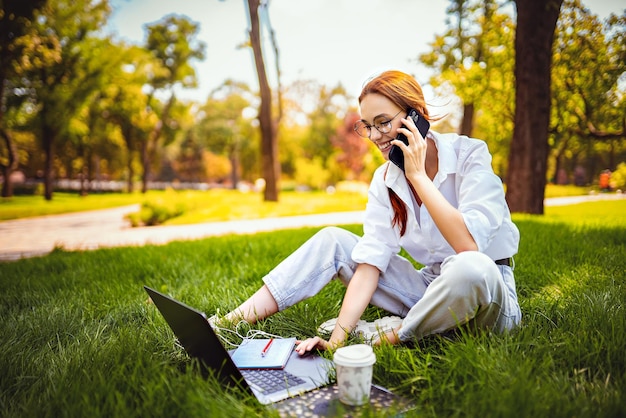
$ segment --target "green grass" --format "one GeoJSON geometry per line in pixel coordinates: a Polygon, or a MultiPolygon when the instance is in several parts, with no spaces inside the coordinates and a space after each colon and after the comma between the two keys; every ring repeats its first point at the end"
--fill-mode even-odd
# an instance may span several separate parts
{"type": "Polygon", "coordinates": [[[546,198],[558,197],[573,196],[586,195],[595,188],[591,187],[583,187],[572,185],[563,185],[547,184],[544,193],[546,198]]]}
{"type": "MultiPolygon", "coordinates": [[[[8,199],[0,199],[0,221],[35,216],[48,215],[109,208],[127,205],[147,203],[154,206],[184,211],[182,215],[168,220],[165,225],[180,225],[204,222],[263,218],[267,217],[299,215],[340,211],[364,210],[367,195],[340,190],[333,194],[322,192],[303,192],[282,191],[278,202],[264,202],[262,194],[251,192],[247,193],[223,189],[214,189],[207,191],[148,191],[145,195],[138,192],[130,194],[116,193],[93,194],[82,197],[75,193],[55,192],[52,201],[46,201],[40,196],[18,196],[8,199]]],[[[590,189],[584,187],[548,185],[546,189],[546,198],[587,194],[590,189]]]]}
{"type": "Polygon", "coordinates": [[[341,191],[331,194],[323,192],[304,192],[285,191],[280,194],[279,202],[264,202],[262,193],[247,193],[231,190],[213,189],[208,191],[150,191],[144,195],[139,193],[127,194],[118,193],[91,195],[82,197],[77,194],[55,193],[52,201],[46,201],[40,196],[20,196],[9,199],[0,199],[0,221],[42,215],[48,215],[109,208],[140,203],[148,203],[152,206],[181,210],[182,215],[167,221],[166,225],[179,225],[203,222],[261,218],[345,211],[364,210],[367,196],[361,193],[341,191]]]}
{"type": "MultiPolygon", "coordinates": [[[[206,312],[227,311],[258,288],[262,276],[316,231],[309,228],[244,236],[229,236],[157,246],[109,249],[90,252],[67,252],[58,250],[45,257],[0,264],[0,416],[23,417],[89,416],[124,417],[156,416],[221,417],[270,416],[274,413],[240,392],[222,389],[213,378],[203,379],[192,363],[175,344],[171,331],[153,305],[148,304],[141,285],[148,284],[206,312]]],[[[417,409],[408,416],[571,417],[617,417],[626,415],[626,311],[626,200],[583,203],[571,206],[546,208],[546,216],[514,216],[522,237],[516,264],[516,280],[524,318],[521,328],[507,335],[463,334],[455,341],[433,338],[415,346],[377,347],[374,381],[416,401],[417,409]]],[[[284,336],[308,337],[322,321],[337,315],[344,288],[335,282],[318,295],[254,326],[284,336]]],[[[370,306],[363,317],[372,319],[385,313],[370,306]]],[[[360,232],[359,226],[350,226],[351,231],[360,232]]],[[[370,411],[365,416],[384,416],[370,411]]]]}
{"type": "MultiPolygon", "coordinates": [[[[146,198],[139,193],[127,194],[120,193],[102,194],[96,194],[82,197],[76,193],[68,193],[56,192],[53,196],[53,200],[47,201],[41,196],[15,196],[11,198],[0,198],[0,221],[37,216],[49,215],[110,208],[141,203],[146,198]]],[[[149,192],[149,194],[156,194],[160,192],[149,192]]]]}

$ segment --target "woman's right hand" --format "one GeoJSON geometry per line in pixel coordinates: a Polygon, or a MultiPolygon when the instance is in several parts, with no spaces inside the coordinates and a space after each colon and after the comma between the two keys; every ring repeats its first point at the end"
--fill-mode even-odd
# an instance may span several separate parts
{"type": "Polygon", "coordinates": [[[330,348],[330,343],[318,336],[316,336],[300,341],[296,341],[297,345],[295,351],[300,355],[304,355],[310,352],[315,349],[320,350],[325,350],[330,348]]]}

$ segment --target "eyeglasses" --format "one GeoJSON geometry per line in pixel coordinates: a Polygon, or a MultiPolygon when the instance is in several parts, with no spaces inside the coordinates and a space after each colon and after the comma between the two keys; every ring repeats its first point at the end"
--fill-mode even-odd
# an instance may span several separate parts
{"type": "Polygon", "coordinates": [[[397,113],[390,119],[377,123],[376,122],[372,125],[367,124],[363,121],[358,121],[354,126],[354,131],[360,136],[364,138],[371,138],[372,126],[382,134],[386,134],[390,132],[392,128],[392,121],[403,111],[401,110],[397,113]]]}

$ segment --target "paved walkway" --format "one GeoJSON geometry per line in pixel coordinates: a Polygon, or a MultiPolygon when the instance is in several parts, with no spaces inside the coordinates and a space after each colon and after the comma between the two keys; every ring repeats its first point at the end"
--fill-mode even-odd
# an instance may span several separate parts
{"type": "Polygon", "coordinates": [[[301,227],[363,223],[363,212],[347,212],[313,215],[219,222],[173,226],[131,227],[129,222],[124,219],[125,215],[139,210],[139,204],[112,209],[89,211],[70,214],[54,215],[6,221],[0,222],[0,260],[11,260],[44,255],[50,252],[56,247],[68,250],[84,250],[120,246],[139,246],[147,244],[163,244],[176,240],[189,240],[229,234],[242,234],[301,227]]]}
{"type": "MultiPolygon", "coordinates": [[[[177,226],[161,226],[134,228],[124,219],[125,215],[139,210],[139,204],[119,208],[21,219],[0,222],[0,261],[16,260],[23,258],[46,255],[55,248],[62,248],[66,250],[84,250],[120,246],[139,246],[147,244],[161,245],[176,240],[189,240],[229,234],[244,234],[309,226],[342,225],[363,223],[364,212],[346,212],[312,215],[207,223],[177,226]]],[[[626,195],[608,194],[546,199],[546,206],[557,206],[578,203],[591,200],[624,199],[626,195]]]]}

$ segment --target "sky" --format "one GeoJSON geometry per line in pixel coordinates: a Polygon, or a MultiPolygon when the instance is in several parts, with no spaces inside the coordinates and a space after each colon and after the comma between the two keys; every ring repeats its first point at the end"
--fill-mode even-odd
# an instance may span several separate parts
{"type": "MultiPolygon", "coordinates": [[[[398,69],[414,75],[422,85],[427,85],[431,72],[416,61],[420,54],[429,51],[429,43],[447,28],[445,11],[450,2],[443,0],[270,0],[269,17],[278,43],[282,85],[288,85],[297,80],[314,80],[331,88],[340,82],[352,97],[357,97],[366,80],[386,69],[398,69]]],[[[238,45],[246,41],[248,26],[246,0],[111,0],[113,10],[106,31],[120,40],[136,44],[143,44],[146,36],[145,25],[158,21],[170,13],[185,15],[201,26],[197,39],[206,44],[205,61],[193,63],[199,82],[198,88],[182,90],[176,94],[179,98],[204,102],[210,92],[228,78],[248,83],[253,89],[259,89],[251,48],[237,49],[238,45]]],[[[623,0],[583,0],[583,4],[603,19],[611,13],[621,14],[625,8],[623,0]]],[[[274,69],[273,56],[266,56],[266,69],[274,69]]],[[[430,92],[425,88],[426,101],[430,92]]]]}

